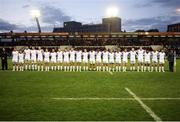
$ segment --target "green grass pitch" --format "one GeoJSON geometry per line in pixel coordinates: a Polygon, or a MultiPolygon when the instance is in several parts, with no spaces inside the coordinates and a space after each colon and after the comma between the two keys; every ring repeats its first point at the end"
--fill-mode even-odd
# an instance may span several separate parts
{"type": "Polygon", "coordinates": [[[99,121],[97,120],[108,121],[122,120],[129,121],[154,121],[151,115],[135,100],[105,100],[101,99],[97,100],[87,99],[82,100],[54,99],[52,98],[133,98],[133,96],[124,89],[128,88],[140,98],[153,98],[152,100],[142,99],[141,101],[153,111],[162,121],[180,121],[180,99],[153,99],[156,98],[180,98],[180,66],[180,60],[177,60],[177,71],[174,73],[167,72],[163,73],[155,72],[151,73],[147,72],[137,72],[115,73],[111,74],[108,72],[58,72],[60,71],[52,72],[28,72],[30,71],[22,72],[0,71],[0,120],[67,120],[82,121],[86,120],[93,121],[99,121]]]}

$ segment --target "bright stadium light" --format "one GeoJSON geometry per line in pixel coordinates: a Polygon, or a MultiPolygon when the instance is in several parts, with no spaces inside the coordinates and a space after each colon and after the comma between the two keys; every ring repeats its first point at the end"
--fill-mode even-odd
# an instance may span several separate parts
{"type": "Polygon", "coordinates": [[[176,10],[178,11],[176,12],[180,12],[180,8],[176,10]]]}
{"type": "Polygon", "coordinates": [[[32,17],[39,17],[41,15],[39,10],[31,10],[30,13],[32,17]]]}
{"type": "Polygon", "coordinates": [[[39,10],[35,9],[36,10],[31,10],[30,13],[33,18],[35,18],[37,25],[38,28],[38,32],[41,33],[41,29],[38,17],[40,17],[40,15],[41,15],[39,10]]]}
{"type": "Polygon", "coordinates": [[[107,9],[106,11],[107,17],[117,17],[118,16],[118,12],[119,12],[118,8],[114,6],[112,6],[108,8],[107,9]]]}

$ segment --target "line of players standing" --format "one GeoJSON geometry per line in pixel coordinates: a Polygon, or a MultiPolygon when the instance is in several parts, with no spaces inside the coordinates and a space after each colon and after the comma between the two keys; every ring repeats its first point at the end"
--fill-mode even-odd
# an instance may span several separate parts
{"type": "Polygon", "coordinates": [[[110,71],[114,72],[114,71],[118,72],[122,71],[126,73],[128,65],[130,70],[131,71],[138,71],[146,72],[144,71],[152,72],[154,71],[165,72],[164,68],[165,60],[165,54],[164,50],[159,51],[159,52],[155,50],[153,51],[144,50],[141,48],[135,51],[133,47],[131,51],[128,52],[126,48],[122,51],[119,49],[115,50],[117,51],[109,50],[105,49],[104,51],[96,50],[92,50],[88,52],[85,48],[82,52],[82,50],[74,50],[73,48],[69,49],[63,49],[65,50],[59,49],[56,52],[53,48],[51,52],[47,49],[45,49],[45,51],[40,47],[36,50],[33,46],[31,50],[27,47],[24,51],[18,51],[15,47],[12,53],[13,57],[12,59],[13,65],[13,71],[35,70],[40,71],[58,70],[65,71],[86,71],[90,70],[97,71],[110,71]],[[128,61],[130,61],[130,67],[128,64],[128,61]],[[130,60],[127,59],[130,58],[130,60]],[[137,62],[137,67],[136,65],[137,62]]]}

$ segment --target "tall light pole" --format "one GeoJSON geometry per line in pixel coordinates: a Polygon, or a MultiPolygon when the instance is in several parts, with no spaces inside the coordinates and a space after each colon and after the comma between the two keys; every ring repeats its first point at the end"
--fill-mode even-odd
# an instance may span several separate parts
{"type": "Polygon", "coordinates": [[[30,12],[32,17],[35,18],[36,24],[37,22],[38,32],[41,33],[41,29],[38,17],[40,16],[40,11],[38,10],[31,10],[30,12]]]}

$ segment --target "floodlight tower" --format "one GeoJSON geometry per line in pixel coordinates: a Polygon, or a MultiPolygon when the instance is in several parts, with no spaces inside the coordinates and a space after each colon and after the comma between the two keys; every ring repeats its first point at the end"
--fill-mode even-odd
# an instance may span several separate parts
{"type": "Polygon", "coordinates": [[[35,18],[37,25],[39,34],[40,32],[41,34],[41,29],[38,17],[40,16],[40,11],[38,10],[31,10],[31,15],[34,19],[35,18]]]}

